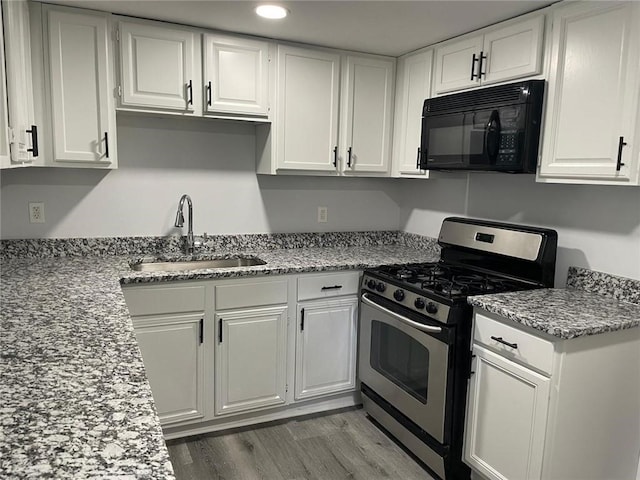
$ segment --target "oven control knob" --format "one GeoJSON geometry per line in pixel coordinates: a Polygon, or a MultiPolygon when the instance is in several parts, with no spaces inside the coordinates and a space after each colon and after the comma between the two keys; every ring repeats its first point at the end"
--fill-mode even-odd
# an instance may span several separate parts
{"type": "Polygon", "coordinates": [[[417,309],[421,309],[425,308],[425,300],[422,298],[419,297],[415,299],[414,305],[417,309]]]}
{"type": "Polygon", "coordinates": [[[384,292],[386,288],[386,286],[383,282],[379,282],[375,287],[378,292],[384,292]]]}
{"type": "Polygon", "coordinates": [[[426,311],[431,314],[433,314],[437,313],[438,309],[438,308],[433,302],[429,302],[426,307],[426,311]]]}
{"type": "Polygon", "coordinates": [[[371,279],[370,278],[367,282],[367,287],[372,290],[375,290],[376,288],[377,283],[375,280],[371,279]]]}
{"type": "Polygon", "coordinates": [[[393,295],[396,301],[401,301],[405,298],[405,294],[403,290],[399,289],[397,289],[394,293],[393,295]]]}

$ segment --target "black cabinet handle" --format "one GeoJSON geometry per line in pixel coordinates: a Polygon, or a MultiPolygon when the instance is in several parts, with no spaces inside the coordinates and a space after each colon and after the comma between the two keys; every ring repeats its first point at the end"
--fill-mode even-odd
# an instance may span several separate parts
{"type": "Polygon", "coordinates": [[[421,153],[421,149],[422,148],[418,147],[417,152],[417,156],[416,169],[420,169],[421,167],[421,163],[420,159],[421,153]]]}
{"type": "Polygon", "coordinates": [[[193,88],[192,81],[191,79],[187,85],[188,95],[187,105],[193,105],[193,88]]]}
{"type": "Polygon", "coordinates": [[[303,331],[304,329],[304,320],[305,310],[303,307],[301,310],[301,319],[300,330],[303,331]]]}
{"type": "Polygon", "coordinates": [[[109,149],[108,136],[108,132],[105,132],[105,154],[106,158],[109,158],[109,149]]]}
{"type": "Polygon", "coordinates": [[[486,77],[486,72],[483,72],[483,69],[482,71],[484,60],[488,59],[487,58],[483,51],[481,51],[478,70],[479,74],[478,73],[478,77],[480,80],[482,76],[486,77]]]}
{"type": "Polygon", "coordinates": [[[212,105],[212,85],[211,81],[209,81],[207,87],[207,105],[210,106],[212,105]]]}
{"type": "Polygon", "coordinates": [[[204,319],[201,318],[199,324],[199,343],[202,344],[204,340],[204,319]]]}
{"type": "Polygon", "coordinates": [[[500,337],[491,336],[490,338],[500,343],[510,347],[514,349],[517,349],[518,347],[517,343],[510,343],[502,339],[504,338],[500,337]]]}
{"type": "Polygon", "coordinates": [[[219,330],[218,335],[219,343],[222,343],[223,341],[222,323],[222,318],[220,318],[219,321],[219,330]]]}
{"type": "Polygon", "coordinates": [[[349,147],[348,150],[348,154],[347,167],[350,168],[351,168],[352,162],[352,147],[349,147]]]}
{"type": "Polygon", "coordinates": [[[479,60],[475,53],[474,53],[472,57],[471,70],[471,75],[470,80],[474,80],[476,77],[479,78],[479,75],[476,75],[475,72],[475,65],[479,60]]]}
{"type": "Polygon", "coordinates": [[[334,167],[337,167],[337,154],[338,148],[336,145],[333,150],[333,163],[334,167]]]}
{"type": "Polygon", "coordinates": [[[342,287],[342,285],[335,285],[333,286],[325,286],[321,287],[321,290],[324,291],[328,290],[341,289],[342,287]]]}
{"type": "Polygon", "coordinates": [[[622,161],[622,148],[628,144],[624,141],[624,137],[622,136],[619,137],[618,154],[616,167],[616,171],[620,171],[621,167],[625,165],[622,161]]]}
{"type": "Polygon", "coordinates": [[[26,132],[31,134],[32,136],[32,148],[27,149],[28,152],[32,152],[32,156],[37,158],[39,154],[38,143],[37,125],[32,125],[30,130],[26,130],[26,132]]]}

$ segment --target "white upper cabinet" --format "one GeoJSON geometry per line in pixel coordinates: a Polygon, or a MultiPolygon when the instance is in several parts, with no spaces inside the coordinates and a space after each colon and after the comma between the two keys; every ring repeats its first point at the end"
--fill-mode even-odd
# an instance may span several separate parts
{"type": "Polygon", "coordinates": [[[9,126],[6,83],[6,73],[4,51],[4,37],[2,17],[2,8],[0,8],[0,168],[8,167],[11,164],[8,131],[9,126]]]}
{"type": "Polygon", "coordinates": [[[269,42],[210,34],[204,34],[204,71],[205,113],[214,113],[265,116],[269,113],[268,91],[269,79],[269,42]]]}
{"type": "Polygon", "coordinates": [[[163,110],[186,115],[201,114],[202,108],[201,63],[201,35],[193,30],[174,27],[168,27],[164,24],[140,23],[120,21],[118,25],[120,49],[121,87],[121,106],[126,108],[163,110]]]}
{"type": "Polygon", "coordinates": [[[8,136],[10,147],[10,163],[2,165],[6,167],[30,164],[39,158],[38,127],[42,128],[42,125],[35,125],[34,114],[32,73],[31,64],[31,52],[30,25],[28,4],[27,0],[15,0],[1,3],[3,21],[5,62],[6,68],[7,106],[9,127],[8,136]]]}
{"type": "Polygon", "coordinates": [[[419,168],[423,103],[425,99],[430,98],[433,50],[425,50],[408,55],[399,59],[396,91],[395,116],[393,142],[392,175],[396,177],[408,177],[419,176],[423,178],[428,177],[428,171],[419,168]]]}
{"type": "Polygon", "coordinates": [[[51,124],[53,144],[53,155],[49,164],[61,166],[116,168],[117,162],[115,108],[113,89],[113,66],[109,38],[108,15],[83,10],[62,8],[45,5],[44,10],[48,32],[46,53],[45,57],[48,64],[51,107],[51,124]]]}
{"type": "Polygon", "coordinates": [[[640,5],[636,2],[586,2],[562,6],[553,13],[553,36],[542,153],[538,180],[545,182],[631,184],[639,184],[639,164],[638,127],[640,78],[639,74],[640,42],[640,5]]]}
{"type": "Polygon", "coordinates": [[[535,15],[523,20],[506,22],[497,28],[491,28],[460,40],[454,40],[436,48],[435,60],[434,93],[441,94],[467,88],[512,80],[539,74],[542,69],[542,54],[544,23],[544,15],[535,15]]]}
{"type": "Polygon", "coordinates": [[[310,170],[322,172],[337,172],[340,71],[340,55],[332,52],[279,45],[278,50],[278,88],[277,93],[276,132],[277,169],[310,170]]]}
{"type": "Polygon", "coordinates": [[[395,60],[364,56],[346,55],[343,59],[343,79],[341,121],[340,149],[343,156],[342,168],[345,173],[358,172],[387,173],[389,169],[391,150],[391,128],[393,116],[393,101],[395,74],[395,60]]]}

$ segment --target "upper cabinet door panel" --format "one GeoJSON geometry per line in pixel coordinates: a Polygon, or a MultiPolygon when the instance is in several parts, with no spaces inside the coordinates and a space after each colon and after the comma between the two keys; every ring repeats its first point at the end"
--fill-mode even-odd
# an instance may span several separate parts
{"type": "Polygon", "coordinates": [[[4,37],[2,17],[2,8],[0,8],[0,168],[4,168],[11,165],[8,132],[8,109],[7,102],[6,79],[6,73],[4,51],[4,37]]]}
{"type": "Polygon", "coordinates": [[[325,171],[336,171],[334,149],[337,149],[338,125],[340,58],[338,54],[324,51],[291,47],[280,45],[278,49],[278,89],[277,114],[278,122],[277,137],[278,169],[289,169],[325,171]]]}
{"type": "Polygon", "coordinates": [[[266,42],[207,34],[204,39],[205,45],[205,73],[206,111],[266,116],[268,112],[268,54],[269,44],[266,42]]]}
{"type": "Polygon", "coordinates": [[[188,30],[176,29],[153,25],[119,22],[122,86],[122,106],[149,107],[181,111],[187,113],[199,112],[201,104],[200,93],[200,81],[199,34],[188,30]]]}
{"type": "Polygon", "coordinates": [[[110,111],[114,109],[111,82],[111,71],[109,67],[107,17],[74,12],[51,10],[48,14],[49,48],[49,59],[53,123],[54,161],[73,162],[85,162],[109,164],[115,160],[115,122],[111,122],[110,111]]]}
{"type": "Polygon", "coordinates": [[[343,119],[344,123],[343,136],[343,148],[345,172],[388,172],[391,144],[391,130],[395,68],[395,61],[365,57],[348,56],[346,59],[343,119]]]}
{"type": "Polygon", "coordinates": [[[479,85],[479,78],[478,74],[480,51],[482,50],[483,36],[481,35],[442,46],[436,49],[436,63],[434,83],[434,93],[439,94],[456,90],[473,87],[479,85]]]}
{"type": "Polygon", "coordinates": [[[539,16],[487,33],[484,38],[482,73],[482,83],[486,84],[504,81],[539,74],[541,70],[542,47],[544,24],[544,15],[539,16]]]}
{"type": "Polygon", "coordinates": [[[549,76],[542,161],[540,171],[540,177],[597,178],[626,181],[632,174],[632,151],[638,151],[633,143],[638,106],[639,28],[639,6],[633,2],[605,2],[599,5],[588,2],[569,5],[556,11],[554,16],[552,62],[549,76]],[[621,146],[621,137],[626,144],[621,146]]]}

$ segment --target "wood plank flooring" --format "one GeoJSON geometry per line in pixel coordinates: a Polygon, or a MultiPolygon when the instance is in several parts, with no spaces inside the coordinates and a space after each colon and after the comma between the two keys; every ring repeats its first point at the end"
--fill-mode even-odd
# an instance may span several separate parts
{"type": "Polygon", "coordinates": [[[413,480],[432,480],[431,476],[411,457],[372,423],[362,409],[349,409],[334,413],[311,416],[220,433],[195,436],[167,442],[171,459],[178,480],[252,480],[256,479],[273,480],[339,480],[343,479],[364,480],[392,479],[413,480]]]}

